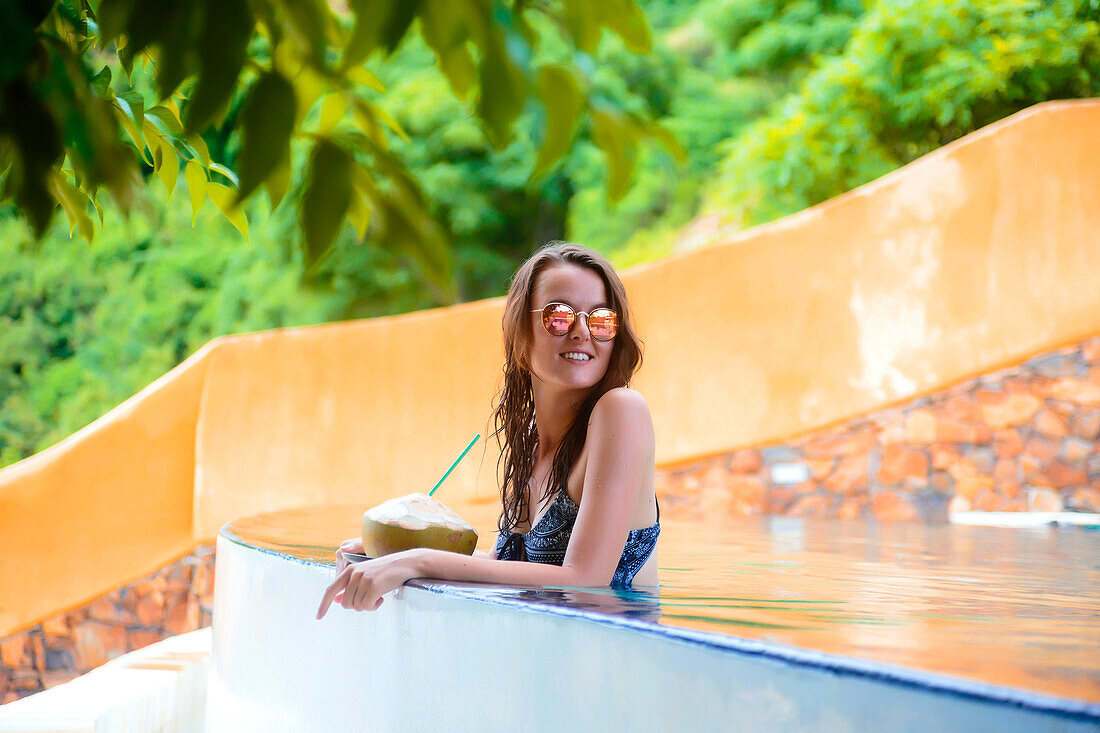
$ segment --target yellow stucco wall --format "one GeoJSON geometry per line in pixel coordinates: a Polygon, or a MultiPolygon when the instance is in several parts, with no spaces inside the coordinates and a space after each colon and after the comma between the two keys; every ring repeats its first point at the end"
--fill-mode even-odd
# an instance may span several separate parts
{"type": "MultiPolygon", "coordinates": [[[[1100,331],[1100,101],[1043,104],[959,141],[867,186],[794,216],[708,247],[634,269],[624,275],[647,351],[637,386],[650,403],[657,429],[658,461],[667,463],[780,439],[882,407],[1100,331]]],[[[402,316],[218,339],[147,390],[57,446],[0,472],[0,637],[137,577],[214,535],[221,524],[236,516],[300,505],[335,502],[372,504],[395,495],[427,490],[476,431],[486,432],[492,398],[500,382],[500,299],[402,316]]],[[[441,488],[443,497],[496,501],[494,446],[486,439],[441,488]]]]}

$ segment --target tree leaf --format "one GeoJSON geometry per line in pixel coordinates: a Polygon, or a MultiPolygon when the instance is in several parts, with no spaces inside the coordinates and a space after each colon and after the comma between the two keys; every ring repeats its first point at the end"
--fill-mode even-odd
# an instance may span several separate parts
{"type": "Polygon", "coordinates": [[[428,0],[422,7],[420,21],[421,32],[425,40],[435,53],[441,69],[446,76],[456,95],[461,99],[465,100],[476,76],[476,69],[472,55],[468,46],[470,35],[464,5],[447,0],[428,0]]]}
{"type": "Polygon", "coordinates": [[[219,163],[214,162],[213,161],[209,167],[209,171],[218,173],[230,181],[235,187],[239,185],[239,180],[237,174],[227,167],[219,163]]]}
{"type": "Polygon", "coordinates": [[[347,216],[352,223],[356,231],[357,236],[359,240],[364,239],[371,219],[370,211],[364,194],[356,188],[351,197],[347,216]]]}
{"type": "Polygon", "coordinates": [[[110,84],[112,76],[111,70],[109,66],[104,66],[91,80],[91,85],[101,97],[110,98],[110,84]]]}
{"type": "Polygon", "coordinates": [[[349,5],[356,18],[355,24],[341,60],[341,68],[345,69],[360,65],[378,47],[383,48],[387,54],[392,53],[405,35],[421,4],[420,0],[352,0],[349,5]]]}
{"type": "Polygon", "coordinates": [[[246,240],[250,245],[248,223],[243,211],[238,202],[238,194],[234,189],[216,182],[210,182],[207,187],[207,194],[217,207],[231,224],[245,237],[246,240]]]}
{"type": "Polygon", "coordinates": [[[297,99],[292,85],[279,72],[269,72],[262,75],[253,86],[240,114],[240,123],[242,131],[242,144],[237,160],[240,177],[239,198],[244,201],[289,155],[289,144],[297,113],[297,99]]]}
{"type": "Polygon", "coordinates": [[[158,105],[146,111],[145,116],[162,134],[169,135],[178,135],[182,134],[182,125],[176,112],[168,106],[164,105],[158,105]]]}
{"type": "Polygon", "coordinates": [[[539,70],[536,80],[537,93],[546,108],[546,131],[543,143],[540,149],[532,177],[540,176],[567,151],[572,141],[576,123],[584,106],[584,100],[574,75],[565,69],[555,66],[543,66],[539,70]]]}
{"type": "Polygon", "coordinates": [[[247,5],[247,0],[215,0],[206,4],[206,12],[198,46],[199,75],[189,103],[184,110],[184,124],[187,131],[197,131],[218,118],[228,103],[245,60],[248,42],[254,27],[254,21],[247,5]]]}
{"type": "Polygon", "coordinates": [[[591,110],[594,127],[593,131],[596,144],[608,155],[608,201],[613,202],[619,200],[626,192],[635,167],[637,148],[637,131],[632,129],[618,112],[591,110]]]}
{"type": "Polygon", "coordinates": [[[651,49],[651,37],[647,21],[640,8],[631,0],[602,0],[596,3],[591,3],[592,7],[598,10],[600,21],[618,35],[630,50],[636,53],[649,53],[651,49]]]}
{"type": "Polygon", "coordinates": [[[322,105],[321,116],[318,133],[322,135],[327,135],[332,132],[343,118],[347,111],[348,105],[347,100],[343,94],[339,92],[335,92],[328,95],[322,105]]]}
{"type": "Polygon", "coordinates": [[[185,168],[185,177],[189,190],[193,213],[192,225],[194,226],[198,212],[201,208],[205,200],[207,193],[207,177],[203,166],[194,160],[189,160],[185,168]]]}
{"type": "Polygon", "coordinates": [[[279,0],[278,5],[289,22],[288,26],[292,37],[302,56],[306,57],[313,66],[319,69],[324,67],[325,36],[330,17],[328,7],[320,0],[279,0]]]}
{"type": "Polygon", "coordinates": [[[275,210],[283,199],[290,185],[291,173],[291,154],[287,154],[265,178],[264,184],[269,196],[271,210],[275,210]]]}
{"type": "Polygon", "coordinates": [[[328,249],[339,230],[349,206],[352,194],[351,177],[352,159],[349,153],[329,140],[322,138],[313,147],[302,203],[301,224],[304,235],[306,264],[311,267],[316,264],[328,249]]]}
{"type": "Polygon", "coordinates": [[[178,180],[179,168],[178,153],[172,145],[163,140],[158,140],[158,148],[160,155],[160,164],[156,172],[167,193],[167,200],[170,200],[178,180]]]}
{"type": "Polygon", "coordinates": [[[386,88],[384,84],[372,73],[362,66],[355,66],[346,70],[345,74],[349,80],[380,92],[384,92],[386,88]]]}
{"type": "Polygon", "coordinates": [[[478,116],[485,124],[487,136],[495,147],[502,148],[509,139],[511,125],[522,110],[526,97],[526,81],[522,73],[505,51],[500,33],[494,26],[490,31],[482,48],[482,57],[479,67],[479,91],[476,109],[478,116]]]}
{"type": "Polygon", "coordinates": [[[208,147],[204,139],[197,134],[191,134],[186,137],[186,143],[189,149],[205,168],[209,168],[211,164],[211,158],[208,147]]]}
{"type": "Polygon", "coordinates": [[[86,210],[88,198],[68,180],[67,176],[60,172],[54,171],[50,177],[50,189],[61,205],[70,223],[70,238],[75,228],[79,229],[81,236],[89,242],[94,238],[94,225],[86,210]]]}
{"type": "Polygon", "coordinates": [[[116,117],[131,139],[142,160],[151,166],[153,161],[146,149],[147,145],[141,130],[136,121],[139,117],[143,120],[143,113],[138,110],[134,110],[130,101],[123,96],[119,96],[114,99],[116,117]]]}

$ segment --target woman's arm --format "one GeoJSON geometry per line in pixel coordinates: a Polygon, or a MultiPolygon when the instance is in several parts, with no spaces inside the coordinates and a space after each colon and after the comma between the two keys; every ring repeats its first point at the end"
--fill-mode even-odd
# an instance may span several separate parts
{"type": "Polygon", "coordinates": [[[614,389],[603,396],[592,411],[587,438],[590,446],[581,504],[563,565],[507,561],[428,549],[410,550],[346,567],[326,590],[317,615],[322,618],[333,601],[357,610],[375,609],[381,604],[383,595],[416,577],[516,585],[593,586],[609,584],[624,548],[640,483],[654,459],[653,423],[643,398],[631,389],[614,389]]]}

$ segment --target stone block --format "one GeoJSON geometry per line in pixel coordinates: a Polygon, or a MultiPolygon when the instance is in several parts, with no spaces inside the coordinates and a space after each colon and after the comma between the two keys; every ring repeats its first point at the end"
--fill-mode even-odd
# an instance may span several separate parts
{"type": "Polygon", "coordinates": [[[802,496],[792,505],[787,514],[791,516],[806,517],[824,517],[828,516],[829,503],[826,496],[818,494],[802,496]]]}
{"type": "Polygon", "coordinates": [[[46,668],[46,662],[45,639],[41,632],[30,633],[30,637],[32,652],[32,657],[34,668],[40,673],[44,672],[46,668]]]}
{"type": "Polygon", "coordinates": [[[987,490],[981,490],[973,501],[973,509],[980,511],[998,511],[1002,510],[1004,503],[1004,498],[995,491],[987,490]]]}
{"type": "Polygon", "coordinates": [[[768,493],[767,513],[772,514],[785,514],[788,509],[799,495],[791,487],[777,487],[771,489],[768,493]]]}
{"type": "Polygon", "coordinates": [[[879,432],[878,441],[881,445],[885,445],[901,443],[907,440],[905,425],[902,419],[891,422],[883,426],[879,432]]]}
{"type": "Polygon", "coordinates": [[[759,451],[751,449],[742,449],[734,452],[730,458],[730,470],[736,473],[755,473],[761,468],[763,463],[761,454],[759,451]]]}
{"type": "Polygon", "coordinates": [[[993,473],[995,481],[998,486],[1005,483],[1018,483],[1021,479],[1019,467],[1015,461],[1004,459],[1000,459],[996,461],[993,473]]]}
{"type": "Polygon", "coordinates": [[[1044,409],[1039,411],[1035,417],[1032,424],[1035,431],[1044,436],[1054,440],[1060,440],[1068,435],[1069,431],[1068,420],[1064,417],[1051,409],[1044,409]]]}
{"type": "Polygon", "coordinates": [[[1023,424],[1029,422],[1042,406],[1042,400],[1027,392],[1001,392],[986,390],[978,390],[975,395],[983,421],[990,427],[996,430],[1023,424]]]}
{"type": "Polygon", "coordinates": [[[825,435],[812,440],[805,445],[804,450],[806,456],[814,457],[833,456],[852,456],[866,454],[876,443],[876,431],[872,426],[867,425],[842,432],[825,435]]]}
{"type": "Polygon", "coordinates": [[[970,443],[975,442],[976,430],[973,425],[948,416],[941,415],[936,417],[936,427],[935,431],[936,441],[942,443],[970,443]]]}
{"type": "Polygon", "coordinates": [[[1085,362],[1091,365],[1100,365],[1100,337],[1095,337],[1083,343],[1081,350],[1081,355],[1085,362]]]}
{"type": "Polygon", "coordinates": [[[1069,508],[1075,511],[1087,512],[1091,512],[1095,513],[1100,512],[1100,491],[1094,488],[1086,488],[1076,489],[1070,496],[1068,503],[1069,508]]]}
{"type": "Polygon", "coordinates": [[[1013,458],[1021,454],[1024,449],[1024,442],[1020,434],[1015,430],[1011,428],[995,431],[993,437],[993,448],[995,453],[998,458],[1013,458]]]}
{"type": "Polygon", "coordinates": [[[69,682],[80,675],[73,669],[56,669],[49,670],[42,674],[41,679],[44,688],[47,689],[69,682]]]}
{"type": "Polygon", "coordinates": [[[969,396],[960,396],[956,395],[949,398],[943,405],[943,410],[945,414],[956,420],[964,422],[971,422],[980,419],[980,414],[976,404],[969,396]]]}
{"type": "Polygon", "coordinates": [[[829,475],[835,467],[837,459],[831,457],[827,458],[806,458],[803,462],[809,470],[812,478],[816,480],[820,480],[829,475]]]}
{"type": "Polygon", "coordinates": [[[863,516],[864,510],[869,504],[868,500],[866,496],[852,496],[844,499],[834,515],[841,519],[856,519],[863,516]]]}
{"type": "Polygon", "coordinates": [[[139,625],[146,627],[156,627],[162,625],[164,618],[164,597],[162,593],[158,592],[140,596],[137,598],[135,611],[139,625]]]}
{"type": "Polygon", "coordinates": [[[123,628],[94,621],[89,621],[74,630],[74,653],[77,669],[82,672],[87,671],[123,654],[128,650],[126,632],[123,628]]]}
{"type": "Polygon", "coordinates": [[[767,486],[761,480],[751,476],[734,475],[728,481],[727,489],[731,497],[731,509],[738,514],[749,514],[756,515],[765,513],[767,498],[767,486]]]}
{"type": "Polygon", "coordinates": [[[0,640],[0,662],[4,667],[17,668],[27,668],[33,666],[32,653],[29,636],[25,631],[0,640]]]}
{"type": "Polygon", "coordinates": [[[154,630],[134,629],[126,632],[127,641],[127,645],[130,651],[136,650],[157,642],[165,638],[165,634],[159,630],[154,630]]]}
{"type": "Polygon", "coordinates": [[[19,693],[19,697],[24,697],[27,693],[31,693],[43,690],[40,675],[37,670],[31,669],[12,669],[10,673],[9,690],[19,693]]]}
{"type": "Polygon", "coordinates": [[[1026,491],[1027,504],[1029,511],[1043,512],[1060,512],[1064,510],[1065,506],[1063,501],[1060,495],[1052,489],[1043,487],[1028,487],[1026,491]]]}
{"type": "Polygon", "coordinates": [[[832,473],[824,479],[823,484],[826,489],[834,493],[849,495],[866,489],[868,485],[868,460],[866,455],[859,455],[841,459],[832,473]]]}
{"type": "Polygon", "coordinates": [[[944,444],[934,444],[930,446],[930,451],[933,469],[940,470],[946,469],[958,461],[960,457],[960,453],[955,447],[944,444]]]}
{"type": "Polygon", "coordinates": [[[878,491],[870,498],[874,517],[880,521],[887,522],[915,520],[919,518],[919,513],[909,497],[894,491],[878,491]]]}
{"type": "Polygon", "coordinates": [[[1056,445],[1049,440],[1041,437],[1036,436],[1027,440],[1025,444],[1025,450],[1026,454],[1036,459],[1040,465],[1045,464],[1054,459],[1058,450],[1056,445]]]}
{"type": "Polygon", "coordinates": [[[929,459],[923,451],[906,448],[898,445],[890,445],[884,447],[882,451],[877,475],[878,481],[885,485],[894,485],[909,481],[918,482],[923,484],[928,482],[929,459]]]}
{"type": "Polygon", "coordinates": [[[1069,466],[1062,462],[1056,460],[1046,465],[1038,472],[1032,475],[1031,482],[1049,486],[1053,488],[1060,489],[1084,486],[1088,484],[1088,476],[1084,470],[1069,466]]]}
{"type": "Polygon", "coordinates": [[[965,475],[955,478],[955,488],[956,494],[964,497],[973,502],[980,493],[984,491],[992,491],[995,487],[995,483],[993,478],[989,476],[979,475],[965,475]]]}
{"type": "Polygon", "coordinates": [[[1070,420],[1070,431],[1079,438],[1089,441],[1094,441],[1100,438],[1100,409],[1093,409],[1089,410],[1083,409],[1075,413],[1070,420]]]}
{"type": "Polygon", "coordinates": [[[1067,463],[1073,465],[1080,464],[1098,448],[1095,443],[1091,441],[1087,441],[1079,438],[1072,437],[1064,440],[1059,450],[1059,456],[1067,463]]]}
{"type": "Polygon", "coordinates": [[[1100,407],[1100,384],[1090,379],[1068,378],[1059,379],[1051,386],[1050,393],[1053,398],[1089,407],[1100,407]]]}
{"type": "Polygon", "coordinates": [[[42,625],[43,633],[48,637],[69,636],[71,632],[69,624],[68,614],[62,613],[49,618],[42,621],[42,625]]]}
{"type": "Polygon", "coordinates": [[[48,638],[45,647],[45,667],[46,671],[62,669],[75,669],[74,641],[71,637],[58,637],[48,638]]]}
{"type": "Polygon", "coordinates": [[[937,417],[933,411],[926,409],[917,409],[910,412],[905,419],[906,442],[918,444],[927,444],[937,442],[937,417]]]}
{"type": "Polygon", "coordinates": [[[105,597],[92,603],[88,610],[88,617],[93,620],[126,626],[138,624],[137,615],[131,610],[125,607],[120,603],[105,597]]]}

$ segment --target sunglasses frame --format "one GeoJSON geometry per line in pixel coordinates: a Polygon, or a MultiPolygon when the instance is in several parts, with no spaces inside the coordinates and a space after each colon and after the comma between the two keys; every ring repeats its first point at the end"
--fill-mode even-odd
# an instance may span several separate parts
{"type": "Polygon", "coordinates": [[[617,336],[619,315],[616,311],[609,307],[602,307],[596,308],[591,312],[578,311],[568,304],[557,301],[552,301],[543,306],[542,308],[529,310],[532,313],[538,313],[545,314],[547,309],[553,306],[562,306],[568,309],[573,315],[572,322],[567,330],[561,334],[555,334],[551,332],[546,324],[546,320],[545,315],[542,320],[544,329],[547,333],[555,338],[565,336],[569,333],[577,322],[578,317],[581,315],[585,316],[586,325],[593,340],[603,343],[613,340],[617,336]],[[606,310],[614,316],[615,320],[615,334],[607,338],[598,338],[592,331],[590,323],[590,314],[602,310],[606,310]]]}

